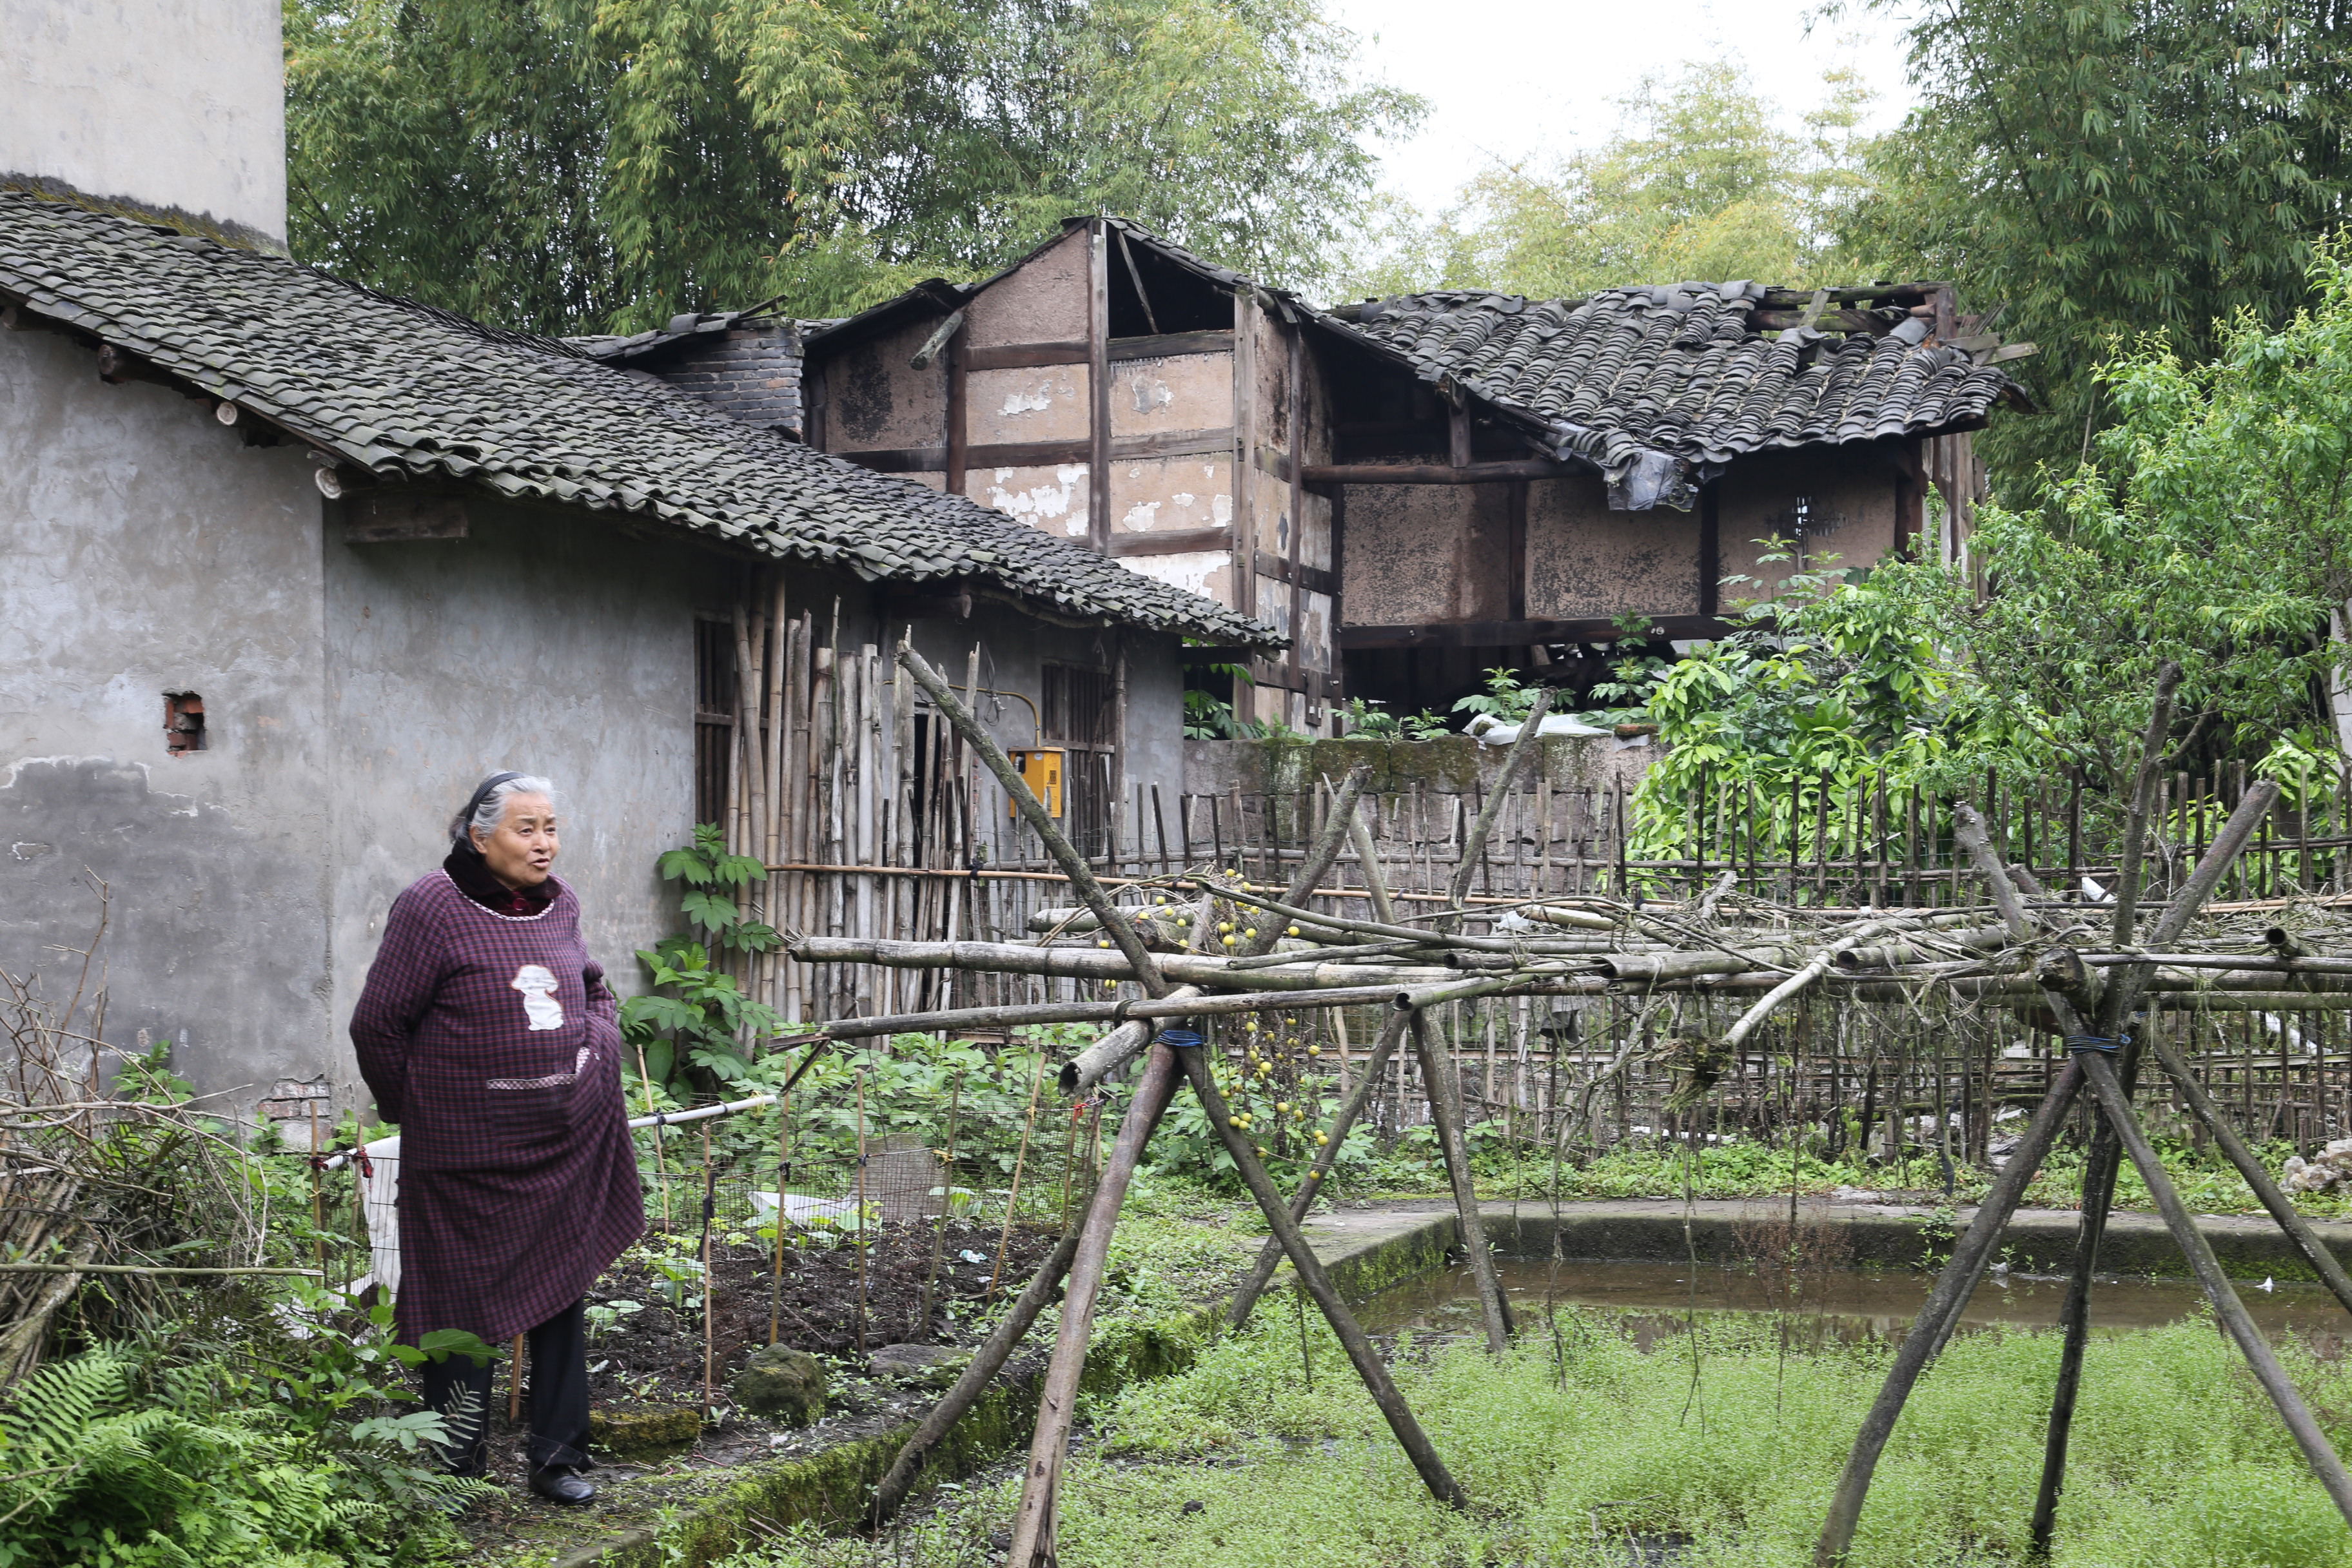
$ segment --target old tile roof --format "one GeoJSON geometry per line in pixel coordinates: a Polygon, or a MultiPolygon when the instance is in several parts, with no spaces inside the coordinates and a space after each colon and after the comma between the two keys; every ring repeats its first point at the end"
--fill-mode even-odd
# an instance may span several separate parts
{"type": "Polygon", "coordinates": [[[771,555],[848,569],[866,578],[913,583],[964,578],[1065,616],[1133,624],[1229,644],[1279,645],[1273,629],[973,502],[820,454],[558,341],[504,331],[411,301],[386,297],[290,261],[15,190],[0,190],[0,297],[142,359],[178,380],[272,422],[344,464],[385,477],[456,478],[507,495],[646,515],[733,541],[771,555]]]}
{"type": "Polygon", "coordinates": [[[1898,308],[1859,313],[1885,318],[1838,337],[1801,326],[1767,339],[1755,322],[1768,291],[1755,283],[1685,283],[1668,287],[1614,289],[1573,300],[1536,300],[1489,293],[1428,293],[1377,300],[1338,313],[1354,331],[1401,358],[1426,380],[1447,382],[1529,423],[1531,437],[1559,459],[1580,458],[1603,470],[1621,505],[1686,504],[1693,487],[1738,457],[1774,448],[1853,442],[1977,426],[2012,384],[2003,373],[1958,347],[1925,342],[1926,323],[1898,308]]]}

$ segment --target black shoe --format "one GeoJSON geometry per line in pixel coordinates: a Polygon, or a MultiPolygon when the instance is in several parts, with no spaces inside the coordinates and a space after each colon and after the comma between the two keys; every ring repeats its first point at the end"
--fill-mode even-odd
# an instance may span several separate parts
{"type": "Polygon", "coordinates": [[[596,1497],[596,1488],[582,1479],[568,1467],[536,1468],[530,1473],[530,1489],[541,1496],[557,1503],[574,1506],[588,1503],[596,1497]]]}

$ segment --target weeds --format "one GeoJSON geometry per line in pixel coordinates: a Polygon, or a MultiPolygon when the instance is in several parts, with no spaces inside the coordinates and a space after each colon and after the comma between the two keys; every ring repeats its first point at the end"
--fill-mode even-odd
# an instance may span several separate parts
{"type": "MultiPolygon", "coordinates": [[[[1327,1331],[1310,1327],[1311,1393],[1293,1326],[1278,1320],[1210,1349],[1188,1373],[1134,1387],[1100,1414],[1101,1446],[1069,1468],[1059,1552],[1068,1568],[1387,1568],[1400,1563],[1623,1564],[1627,1539],[1686,1539],[1692,1564],[1790,1568],[1805,1563],[1855,1421],[1883,1374],[1888,1346],[1828,1344],[1792,1355],[1784,1385],[1780,1339],[1769,1321],[1703,1321],[1689,1344],[1645,1355],[1601,1317],[1568,1312],[1562,1362],[1540,1327],[1498,1361],[1470,1346],[1404,1345],[1399,1380],[1476,1505],[1458,1515],[1432,1504],[1327,1331]],[[1698,1349],[1707,1424],[1682,1420],[1698,1349]]],[[[2055,1562],[2062,1568],[2337,1568],[2352,1560],[2352,1542],[2274,1417],[2210,1323],[2191,1322],[2094,1342],[2055,1562]]],[[[1984,1332],[1956,1340],[1917,1394],[1880,1468],[1856,1549],[1855,1568],[2021,1561],[2056,1342],[2049,1335],[1984,1332]]],[[[967,1495],[883,1542],[774,1539],[730,1561],[731,1568],[961,1568],[1012,1515],[1018,1479],[967,1495]]],[[[2290,1346],[2287,1363],[2318,1406],[2341,1413],[2352,1388],[2345,1372],[2290,1346]]]]}

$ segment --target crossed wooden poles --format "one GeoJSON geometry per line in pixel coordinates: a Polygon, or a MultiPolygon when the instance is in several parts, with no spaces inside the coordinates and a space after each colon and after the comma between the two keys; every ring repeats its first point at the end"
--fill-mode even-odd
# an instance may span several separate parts
{"type": "MultiPolygon", "coordinates": [[[[1465,844],[1437,932],[1399,927],[1357,805],[1370,770],[1359,767],[1337,791],[1326,824],[1281,902],[1204,881],[1192,926],[1194,951],[1211,940],[1213,900],[1223,895],[1352,931],[1366,957],[1382,937],[1402,952],[1444,943],[1459,957],[1500,950],[1503,973],[1400,991],[1394,983],[1352,988],[1293,974],[1280,1001],[1307,1005],[1392,998],[1396,1005],[1297,1194],[1284,1199],[1223,1099],[1206,1055],[1157,1035],[1161,1023],[1275,1004],[1276,993],[1234,995],[1230,989],[1276,978],[1242,968],[1273,951],[1282,922],[1269,917],[1227,968],[1153,952],[950,687],[902,639],[898,659],[1001,783],[1118,955],[1098,978],[1133,979],[1149,1001],[989,1009],[857,1023],[853,1032],[1029,1020],[1027,1014],[1115,1017],[1118,1024],[1062,1073],[1066,1093],[1090,1089],[1142,1056],[1143,1067],[1082,1226],[1060,1240],[950,1390],[924,1418],[877,1489],[869,1519],[878,1528],[903,1504],[929,1457],[1003,1367],[1067,1279],[1008,1560],[1013,1568],[1054,1565],[1061,1475],[1109,1243],[1133,1173],[1181,1078],[1188,1081],[1273,1232],[1229,1309],[1239,1327],[1286,1255],[1433,1497],[1459,1508],[1466,1500],[1298,1229],[1353,1122],[1408,1034],[1423,1077],[1491,1350],[1502,1351],[1512,1328],[1472,1188],[1459,1085],[1431,1037],[1424,1008],[1444,999],[1591,984],[1570,977],[1573,942],[1465,938],[1453,933],[1503,801],[1533,755],[1537,721],[1527,722],[1465,844]],[[1302,909],[1348,840],[1356,848],[1372,921],[1327,920],[1302,909]],[[1199,975],[1199,984],[1173,984],[1168,970],[1199,975]]],[[[1917,1380],[1948,1341],[2024,1192],[2085,1088],[2099,1108],[2070,1284],[2060,1319],[2063,1336],[2032,1526],[2035,1554],[2047,1555],[2061,1496],[2088,1330],[2089,1297],[2121,1159],[2132,1159],[2211,1304],[2348,1523],[2352,1523],[2352,1481],[2224,1276],[2148,1142],[2130,1103],[2144,1048],[2149,1050],[2271,1214],[2348,1310],[2352,1282],[2201,1089],[2174,1047],[2132,1023],[2160,964],[2197,961],[2170,954],[2278,796],[2274,784],[2254,785],[2153,925],[2146,947],[2134,947],[2139,872],[2179,671],[2161,675],[2126,828],[2110,952],[2088,963],[2065,930],[2028,904],[1972,808],[1956,809],[1956,837],[1985,881],[2001,922],[1991,942],[2034,954],[2028,994],[2046,1006],[2068,1043],[2068,1058],[1935,1285],[1861,1426],[1815,1550],[1815,1568],[1844,1568],[1874,1467],[1917,1380]]],[[[1774,982],[1726,1036],[1735,1041],[1837,964],[1883,961],[1902,973],[1906,937],[1874,951],[1862,942],[1935,923],[1932,917],[1892,916],[1869,921],[1774,982]]],[[[1755,970],[1759,963],[1708,937],[1715,952],[1616,953],[1597,963],[1599,983],[1683,987],[1755,970]]],[[[800,940],[809,959],[879,960],[887,944],[800,940]]],[[[907,962],[942,963],[933,944],[898,944],[907,962]]],[[[987,946],[968,966],[1000,968],[1013,951],[987,946]]],[[[1339,966],[1339,977],[1376,979],[1372,971],[1339,966]]]]}
{"type": "MultiPolygon", "coordinates": [[[[1065,1073],[1065,1089],[1090,1088],[1144,1053],[1142,1069],[1081,1226],[1063,1237],[949,1392],[923,1420],[877,1489],[869,1517],[877,1527],[903,1503],[929,1455],[1001,1369],[1066,1275],[1055,1343],[1047,1368],[1008,1562],[1027,1568],[1054,1564],[1061,1477],[1094,1315],[1113,1230],[1141,1154],[1182,1079],[1188,1082],[1269,1225],[1273,1237],[1229,1310],[1235,1326],[1245,1321],[1282,1255],[1287,1257],[1431,1494],[1455,1508],[1467,1500],[1300,1231],[1298,1224],[1402,1036],[1411,1029],[1481,1299],[1488,1345],[1498,1352],[1507,1342],[1509,1318],[1479,1215],[1467,1155],[1459,1089],[1416,1006],[1395,1012],[1296,1198],[1282,1196],[1224,1100],[1203,1050],[1174,1047],[1157,1034],[1158,1019],[1123,1021],[1065,1073]]],[[[1127,912],[1119,911],[1003,752],[942,678],[902,639],[898,660],[998,779],[1149,997],[1173,1004],[1199,998],[1203,1012],[1220,1010],[1200,987],[1172,985],[1127,912]]],[[[1342,783],[1323,831],[1287,891],[1288,905],[1308,897],[1350,836],[1364,837],[1356,805],[1370,771],[1360,766],[1342,783]]],[[[1450,902],[1461,905],[1512,778],[1533,758],[1531,721],[1467,841],[1450,902]]],[[[1204,946],[1214,928],[1210,889],[1192,921],[1192,946],[1204,946]]],[[[1262,934],[1242,945],[1244,959],[1272,952],[1282,926],[1267,919],[1262,934]]],[[[1391,918],[1375,857],[1361,857],[1377,912],[1391,918]]]]}
{"type": "MultiPolygon", "coordinates": [[[[2054,1532],[2088,1334],[2090,1293],[2122,1155],[2132,1160],[2223,1328],[2236,1342],[2321,1483],[2352,1526],[2352,1480],[2226,1277],[2146,1136],[2131,1100],[2143,1048],[2150,1048],[2188,1104],[2296,1247],[2348,1310],[2352,1310],[2352,1281],[2212,1103],[2169,1042],[2134,1031],[2133,1018],[2153,965],[2127,965],[2107,972],[2102,985],[2060,933],[2039,926],[1993,848],[1980,816],[1964,805],[1956,811],[1956,837],[1983,879],[2014,942],[2052,943],[2033,970],[2048,1006],[2066,1039],[2069,1058],[1969,1226],[1911,1328],[1858,1432],[1815,1548],[1814,1568],[1845,1565],[1874,1468],[1917,1380],[1948,1341],[2023,1194],[2079,1096],[2088,1088],[2100,1113],[2084,1179],[2083,1209],[2061,1322],[2063,1337],[2031,1532],[2031,1555],[2046,1560],[2054,1532]]],[[[2279,789],[2267,780],[2252,787],[2154,926],[2147,947],[2156,952],[2184,932],[2273,805],[2279,789]]],[[[2135,934],[2139,865],[2179,670],[2168,665],[2161,676],[2129,815],[2111,935],[2117,947],[2129,948],[2135,934]]]]}

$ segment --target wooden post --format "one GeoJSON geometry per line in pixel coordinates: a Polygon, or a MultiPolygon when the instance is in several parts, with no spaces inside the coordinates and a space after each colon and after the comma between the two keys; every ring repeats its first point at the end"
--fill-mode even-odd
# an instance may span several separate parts
{"type": "MultiPolygon", "coordinates": [[[[1205,1052],[1196,1047],[1181,1052],[1184,1071],[1202,1108],[1290,1259],[1305,1289],[1317,1301],[1400,1444],[1434,1499],[1455,1509],[1466,1507],[1468,1500],[1450,1474],[1392,1382],[1381,1357],[1342,1302],[1323,1267],[1306,1240],[1217,1089],[1205,1052]]],[[[1020,1555],[1017,1538],[1012,1563],[1024,1563],[1035,1561],[1020,1555]]]]}
{"type": "Polygon", "coordinates": [[[2248,1360],[2257,1381],[2270,1396],[2315,1474],[2348,1524],[2352,1524],[2352,1482],[2329,1439],[2314,1420],[2259,1328],[2253,1323],[2140,1127],[2129,1100],[2103,1052],[2085,1049],[2075,1054],[2104,1113],[2139,1173],[2221,1321],[2248,1360]]]}
{"type": "MultiPolygon", "coordinates": [[[[1308,1173],[1290,1202],[1289,1211],[1294,1222],[1305,1219],[1350,1130],[1378,1085],[1381,1072],[1412,1022],[1412,1015],[1401,1009],[1392,1013],[1354,1087],[1348,1091],[1308,1173]]],[[[1236,1330],[1244,1325],[1284,1255],[1279,1237],[1268,1236],[1248,1276],[1235,1292],[1227,1312],[1229,1325],[1236,1330]]]]}
{"type": "Polygon", "coordinates": [[[1078,1232],[1066,1230],[1007,1313],[971,1358],[954,1384],[921,1420],[877,1489],[868,1519],[877,1530],[895,1514],[909,1491],[924,1458],[970,1409],[1024,1339],[1071,1267],[1079,1242],[1078,1232]]]}
{"type": "Polygon", "coordinates": [[[1055,1562],[1059,1487],[1094,1312],[1119,1209],[1145,1146],[1173,1096],[1179,1069],[1175,1053],[1164,1044],[1153,1045],[1075,1245],[1054,1352],[1047,1370],[1007,1562],[1024,1568],[1043,1568],[1055,1562]]]}

